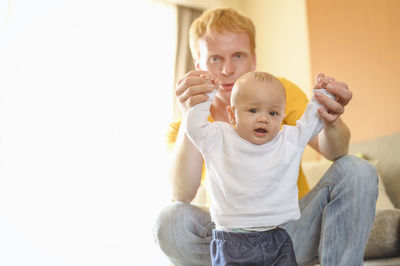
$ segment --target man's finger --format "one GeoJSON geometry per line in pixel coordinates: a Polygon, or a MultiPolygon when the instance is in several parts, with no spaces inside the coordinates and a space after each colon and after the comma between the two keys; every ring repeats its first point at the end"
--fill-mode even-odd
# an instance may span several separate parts
{"type": "Polygon", "coordinates": [[[206,84],[195,85],[188,88],[179,95],[179,101],[183,103],[187,101],[190,98],[194,96],[200,95],[204,95],[210,92],[214,89],[214,85],[209,83],[204,83],[206,84]]]}
{"type": "Polygon", "coordinates": [[[325,77],[325,74],[323,73],[318,73],[315,78],[315,82],[316,84],[320,82],[321,79],[325,77]]]}
{"type": "Polygon", "coordinates": [[[327,109],[332,113],[339,114],[339,115],[343,113],[344,112],[344,108],[341,104],[320,92],[316,92],[315,95],[315,96],[320,103],[327,109]]]}
{"type": "Polygon", "coordinates": [[[188,88],[198,85],[205,84],[209,84],[206,79],[202,78],[198,76],[195,76],[191,77],[187,77],[181,80],[180,85],[179,83],[175,92],[176,95],[179,96],[187,91],[188,88]]]}
{"type": "Polygon", "coordinates": [[[212,75],[211,72],[202,70],[193,70],[189,72],[184,76],[184,78],[187,77],[200,77],[202,75],[212,75]]]}
{"type": "Polygon", "coordinates": [[[197,104],[207,101],[209,98],[209,96],[205,94],[201,94],[199,95],[191,96],[186,102],[186,106],[189,108],[197,104]]]}
{"type": "Polygon", "coordinates": [[[338,97],[338,102],[343,105],[347,105],[352,98],[352,92],[347,88],[347,84],[346,84],[342,82],[335,82],[331,83],[328,83],[327,88],[326,86],[327,91],[333,94],[338,97]]]}
{"type": "Polygon", "coordinates": [[[331,123],[335,121],[339,116],[338,114],[333,114],[328,112],[323,108],[319,108],[318,111],[319,116],[327,123],[331,123]]]}
{"type": "Polygon", "coordinates": [[[194,70],[192,71],[191,71],[187,73],[178,81],[176,85],[177,87],[189,77],[200,77],[202,75],[210,75],[210,72],[208,71],[198,70],[194,70]]]}

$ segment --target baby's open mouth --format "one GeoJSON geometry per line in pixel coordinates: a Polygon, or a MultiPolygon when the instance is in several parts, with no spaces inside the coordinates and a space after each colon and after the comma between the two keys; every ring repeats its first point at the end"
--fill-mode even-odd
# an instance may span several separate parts
{"type": "Polygon", "coordinates": [[[261,136],[263,136],[267,134],[268,132],[266,129],[262,128],[258,128],[254,130],[256,134],[256,135],[261,136]]]}

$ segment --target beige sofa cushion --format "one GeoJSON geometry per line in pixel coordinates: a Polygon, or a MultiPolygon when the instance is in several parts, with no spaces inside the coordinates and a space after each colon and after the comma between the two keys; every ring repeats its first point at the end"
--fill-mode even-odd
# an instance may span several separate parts
{"type": "Polygon", "coordinates": [[[368,259],[384,258],[391,257],[400,256],[400,210],[396,209],[383,209],[377,210],[375,221],[369,238],[367,244],[365,252],[365,258],[368,259]]]}
{"type": "Polygon", "coordinates": [[[361,153],[371,160],[378,160],[377,169],[380,174],[387,193],[392,202],[396,208],[400,209],[400,133],[394,134],[375,139],[357,143],[352,143],[350,146],[350,153],[361,153]]]}

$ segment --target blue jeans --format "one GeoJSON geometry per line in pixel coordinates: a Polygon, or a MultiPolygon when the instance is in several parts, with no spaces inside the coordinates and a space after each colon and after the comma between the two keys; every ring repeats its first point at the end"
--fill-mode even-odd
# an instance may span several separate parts
{"type": "MultiPolygon", "coordinates": [[[[296,259],[299,265],[311,265],[320,262],[322,266],[357,266],[362,265],[365,247],[375,216],[375,209],[378,190],[377,186],[378,180],[375,168],[364,160],[349,155],[342,157],[335,161],[318,183],[309,193],[300,200],[301,218],[287,223],[283,227],[289,234],[293,242],[296,259]]],[[[177,202],[169,205],[161,212],[154,226],[154,234],[157,244],[175,266],[206,265],[211,265],[210,251],[211,233],[215,226],[212,222],[208,211],[183,202],[177,202]]]]}
{"type": "Polygon", "coordinates": [[[212,264],[214,266],[224,266],[228,265],[243,266],[271,266],[297,266],[296,260],[291,239],[287,232],[283,229],[279,227],[271,230],[258,232],[231,232],[215,230],[212,231],[213,237],[210,247],[212,264]]]}

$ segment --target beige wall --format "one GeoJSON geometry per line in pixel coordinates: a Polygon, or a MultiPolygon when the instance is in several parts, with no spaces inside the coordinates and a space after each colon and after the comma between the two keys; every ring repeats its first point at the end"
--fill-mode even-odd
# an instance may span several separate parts
{"type": "Polygon", "coordinates": [[[353,99],[347,107],[343,119],[349,126],[352,132],[352,142],[365,140],[393,133],[400,131],[400,105],[399,101],[400,97],[400,15],[400,0],[278,0],[220,0],[216,1],[184,0],[172,0],[178,2],[207,4],[207,8],[218,6],[232,6],[253,19],[257,30],[256,42],[257,70],[267,71],[279,76],[283,76],[294,82],[310,96],[314,75],[319,72],[324,72],[348,83],[354,95],[353,99]]]}
{"type": "Polygon", "coordinates": [[[360,141],[393,133],[400,131],[400,18],[400,0],[354,0],[350,1],[342,0],[307,0],[311,54],[312,74],[322,70],[342,80],[347,81],[354,95],[350,105],[346,109],[344,119],[352,131],[352,141],[360,141]]]}
{"type": "Polygon", "coordinates": [[[278,1],[269,0],[231,1],[227,0],[222,2],[236,8],[252,18],[256,26],[257,32],[257,61],[258,69],[270,72],[277,75],[284,76],[297,84],[310,96],[314,76],[319,72],[324,72],[336,78],[347,82],[354,95],[343,116],[344,121],[348,124],[352,133],[352,143],[382,136],[400,131],[400,64],[400,0],[310,0],[304,1],[282,0],[278,1]]]}
{"type": "Polygon", "coordinates": [[[309,55],[308,32],[306,21],[306,8],[304,0],[295,1],[291,0],[251,0],[249,1],[242,1],[237,8],[250,17],[251,17],[256,27],[256,38],[257,70],[266,71],[278,76],[283,76],[295,83],[310,97],[312,80],[309,55]]]}

